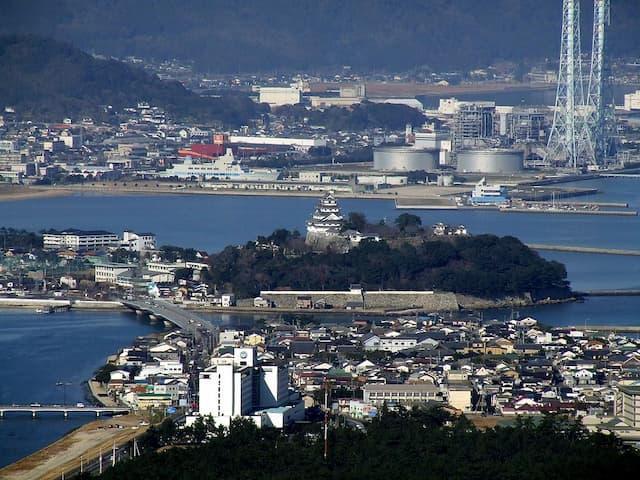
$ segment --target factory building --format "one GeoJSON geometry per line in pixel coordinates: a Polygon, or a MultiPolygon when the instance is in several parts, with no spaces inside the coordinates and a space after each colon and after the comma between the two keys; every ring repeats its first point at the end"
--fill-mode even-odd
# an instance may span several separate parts
{"type": "Polygon", "coordinates": [[[635,91],[637,92],[629,93],[624,95],[624,109],[628,111],[640,110],[640,90],[635,91]]]}
{"type": "Polygon", "coordinates": [[[439,151],[439,165],[448,165],[450,161],[452,145],[451,138],[448,132],[438,131],[428,131],[422,132],[418,131],[418,132],[413,133],[413,144],[414,148],[418,149],[435,150],[439,151]]]}
{"type": "Polygon", "coordinates": [[[496,110],[494,130],[495,134],[505,138],[512,142],[544,142],[546,137],[547,123],[545,110],[538,108],[521,108],[510,106],[497,106],[496,110]]]}
{"type": "Polygon", "coordinates": [[[522,171],[524,167],[524,152],[520,150],[500,148],[484,148],[482,149],[472,149],[462,150],[457,153],[457,171],[463,173],[509,174],[517,173],[522,171]]]}
{"type": "Polygon", "coordinates": [[[409,146],[384,146],[375,148],[373,152],[374,162],[374,169],[384,171],[401,171],[403,172],[425,170],[423,171],[436,171],[439,167],[439,160],[440,152],[436,149],[416,148],[409,146]]]}
{"type": "Polygon", "coordinates": [[[494,120],[496,111],[495,102],[460,102],[454,115],[453,124],[453,146],[456,151],[467,146],[473,146],[484,140],[494,137],[494,120]]]}
{"type": "Polygon", "coordinates": [[[327,140],[323,138],[290,138],[282,137],[260,136],[249,136],[229,135],[228,140],[231,144],[259,146],[267,146],[290,147],[301,150],[307,150],[312,147],[327,147],[327,140]]]}
{"type": "Polygon", "coordinates": [[[287,105],[294,105],[300,103],[302,98],[302,92],[298,86],[293,86],[289,87],[260,87],[259,94],[259,102],[268,104],[272,107],[287,105]]]}
{"type": "Polygon", "coordinates": [[[366,87],[364,83],[342,86],[340,87],[338,96],[310,96],[309,98],[312,108],[323,108],[335,106],[345,107],[361,103],[366,97],[366,87]]]}

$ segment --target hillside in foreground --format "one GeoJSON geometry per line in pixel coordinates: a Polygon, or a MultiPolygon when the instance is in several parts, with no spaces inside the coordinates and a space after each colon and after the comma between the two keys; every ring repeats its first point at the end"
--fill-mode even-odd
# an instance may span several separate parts
{"type": "Polygon", "coordinates": [[[201,424],[180,431],[170,424],[164,424],[157,430],[153,428],[144,442],[147,453],[135,460],[120,463],[100,477],[106,480],[152,478],[160,480],[291,479],[349,479],[458,480],[510,479],[529,480],[599,479],[608,477],[613,467],[621,478],[632,478],[640,467],[640,454],[613,436],[587,433],[578,421],[551,416],[535,421],[518,418],[513,426],[479,431],[465,417],[451,418],[437,409],[388,412],[383,411],[382,416],[366,424],[366,432],[346,427],[331,429],[329,433],[329,456],[323,461],[323,442],[318,430],[287,435],[275,430],[258,429],[251,423],[241,421],[234,423],[228,433],[210,429],[215,435],[207,438],[207,428],[201,424]],[[181,445],[158,453],[151,453],[154,449],[173,444],[181,445]]]}

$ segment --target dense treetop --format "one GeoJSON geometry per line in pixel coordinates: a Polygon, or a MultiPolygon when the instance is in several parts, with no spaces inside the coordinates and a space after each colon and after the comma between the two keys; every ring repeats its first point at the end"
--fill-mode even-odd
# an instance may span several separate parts
{"type": "Polygon", "coordinates": [[[428,119],[421,112],[406,105],[364,102],[348,108],[334,106],[321,110],[310,110],[301,105],[285,106],[274,109],[274,113],[290,120],[305,121],[311,125],[318,125],[326,127],[329,131],[359,131],[371,128],[403,129],[408,124],[420,126],[428,119]]]}
{"type": "Polygon", "coordinates": [[[612,470],[621,478],[634,478],[640,466],[640,455],[633,448],[624,446],[613,436],[587,433],[580,423],[563,417],[550,416],[536,421],[518,418],[513,426],[482,431],[477,429],[464,418],[450,418],[440,410],[417,410],[385,413],[366,427],[367,433],[347,428],[331,429],[329,437],[329,458],[324,462],[322,435],[302,432],[288,436],[271,429],[258,430],[250,421],[235,421],[228,432],[213,429],[216,435],[206,439],[207,428],[202,424],[183,430],[177,430],[168,424],[153,430],[144,443],[148,450],[176,442],[189,445],[182,448],[170,448],[161,453],[148,453],[133,461],[123,462],[105,472],[100,478],[121,480],[151,478],[161,480],[224,479],[304,479],[421,479],[478,480],[482,479],[525,480],[601,479],[610,477],[612,470]]]}
{"type": "MultiPolygon", "coordinates": [[[[565,267],[558,262],[545,260],[514,237],[487,235],[442,239],[414,238],[412,242],[401,240],[379,241],[365,240],[347,253],[332,252],[314,253],[304,248],[303,241],[299,236],[285,230],[278,230],[270,237],[251,242],[241,248],[231,246],[209,257],[210,266],[208,280],[219,288],[232,291],[240,297],[258,296],[259,291],[286,287],[303,290],[345,290],[353,283],[363,284],[367,289],[428,290],[434,289],[491,298],[560,288],[568,293],[565,267]],[[273,243],[277,248],[264,248],[273,243]]],[[[419,227],[409,217],[399,217],[399,227],[406,234],[419,227]]]]}
{"type": "Polygon", "coordinates": [[[66,116],[85,115],[101,119],[107,117],[105,107],[109,105],[117,111],[128,106],[134,106],[141,101],[164,108],[168,114],[181,119],[192,119],[198,121],[217,121],[234,125],[246,123],[247,119],[254,117],[261,107],[245,96],[235,95],[218,98],[203,98],[184,88],[180,83],[163,81],[141,69],[113,60],[97,59],[69,45],[40,37],[15,35],[0,36],[0,108],[7,105],[14,106],[20,115],[41,120],[60,120],[66,116]]]}
{"type": "MultiPolygon", "coordinates": [[[[230,72],[350,65],[367,68],[400,69],[426,64],[436,68],[483,66],[495,59],[519,60],[523,57],[556,58],[559,51],[562,1],[558,0],[406,0],[400,1],[378,0],[244,0],[240,2],[227,0],[142,0],[134,2],[127,0],[3,0],[0,18],[0,32],[35,33],[69,41],[86,50],[120,56],[133,55],[163,59],[177,58],[193,60],[203,70],[230,72]]],[[[613,53],[637,53],[640,42],[640,3],[635,0],[612,0],[612,26],[608,40],[613,53]]],[[[585,37],[590,33],[591,3],[584,1],[582,12],[585,37]]]]}

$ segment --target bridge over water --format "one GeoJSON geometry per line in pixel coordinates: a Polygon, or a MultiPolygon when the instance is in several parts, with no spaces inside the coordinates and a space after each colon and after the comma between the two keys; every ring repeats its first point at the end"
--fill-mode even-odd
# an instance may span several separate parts
{"type": "Polygon", "coordinates": [[[197,313],[190,311],[165,300],[157,299],[137,299],[133,300],[120,300],[124,306],[141,314],[146,314],[153,318],[159,319],[172,324],[190,334],[198,336],[201,331],[212,333],[217,333],[217,328],[214,324],[198,315],[197,313]]]}
{"type": "Polygon", "coordinates": [[[63,413],[64,417],[68,417],[72,413],[93,413],[97,417],[104,415],[129,414],[131,409],[123,407],[105,407],[89,406],[55,405],[34,405],[0,405],[0,418],[4,417],[6,413],[30,413],[33,418],[36,418],[38,413],[63,413]]]}

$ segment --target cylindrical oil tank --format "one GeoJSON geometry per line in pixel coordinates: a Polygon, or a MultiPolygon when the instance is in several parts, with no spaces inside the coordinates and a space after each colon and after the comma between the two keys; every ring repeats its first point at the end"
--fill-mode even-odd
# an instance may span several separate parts
{"type": "Polygon", "coordinates": [[[500,148],[495,148],[491,149],[476,149],[462,150],[457,153],[457,172],[480,173],[492,173],[501,174],[516,173],[522,171],[524,167],[524,152],[520,150],[500,148]]]}
{"type": "Polygon", "coordinates": [[[433,171],[438,169],[439,159],[439,150],[433,149],[419,149],[406,146],[384,146],[375,148],[373,152],[374,162],[374,169],[384,171],[400,171],[404,172],[425,170],[423,171],[433,171]]]}

